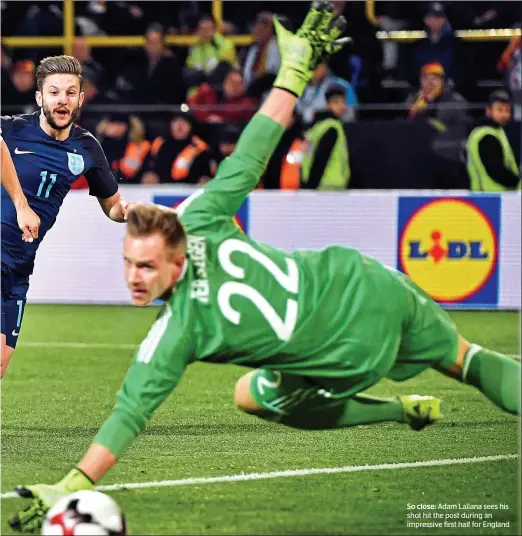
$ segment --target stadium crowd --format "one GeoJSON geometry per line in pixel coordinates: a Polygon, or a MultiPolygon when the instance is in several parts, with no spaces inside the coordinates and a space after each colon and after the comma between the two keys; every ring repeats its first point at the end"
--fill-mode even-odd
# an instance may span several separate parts
{"type": "MultiPolygon", "coordinates": [[[[298,27],[310,3],[306,2],[224,2],[224,25],[219,29],[211,16],[211,2],[159,2],[91,1],[76,3],[76,36],[72,53],[83,65],[85,103],[78,123],[97,135],[118,179],[124,183],[202,183],[211,179],[219,162],[233,150],[244,125],[253,116],[274,80],[280,61],[272,20],[274,12],[287,27],[298,27]],[[91,48],[83,37],[93,35],[136,35],[145,34],[144,48],[91,48]],[[193,47],[167,47],[164,36],[171,34],[197,34],[198,40],[193,47]],[[238,48],[226,37],[230,34],[252,34],[252,45],[238,48]]],[[[299,188],[343,189],[347,187],[384,187],[380,184],[357,180],[357,162],[373,158],[354,138],[370,139],[367,126],[394,120],[397,129],[406,122],[411,136],[419,140],[426,131],[430,154],[437,162],[438,175],[425,187],[469,187],[471,183],[466,164],[466,141],[475,127],[484,125],[484,103],[508,103],[517,122],[521,116],[521,38],[487,43],[465,42],[454,35],[456,29],[519,28],[522,14],[517,2],[376,2],[375,24],[368,22],[362,1],[337,1],[334,8],[346,16],[353,43],[317,68],[312,81],[299,101],[294,121],[265,171],[262,188],[299,188]],[[409,44],[376,39],[376,31],[425,29],[427,37],[409,44]]],[[[39,60],[61,50],[2,47],[2,114],[35,111],[35,72],[39,60]]],[[[2,2],[2,35],[61,35],[63,26],[62,2],[6,2],[2,2]]],[[[509,129],[509,118],[503,122],[514,157],[520,167],[520,126],[509,129]]],[[[413,146],[405,158],[427,160],[413,146]]],[[[379,143],[409,145],[399,137],[379,143]]],[[[412,187],[407,181],[394,187],[412,187]]]]}

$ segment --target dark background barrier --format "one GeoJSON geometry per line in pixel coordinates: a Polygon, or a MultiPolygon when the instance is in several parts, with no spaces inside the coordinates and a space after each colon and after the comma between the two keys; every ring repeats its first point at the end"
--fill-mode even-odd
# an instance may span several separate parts
{"type": "MultiPolygon", "coordinates": [[[[350,164],[352,172],[350,188],[362,189],[366,188],[379,189],[468,189],[469,183],[466,171],[463,149],[464,141],[451,138],[451,133],[440,133],[428,122],[412,122],[408,120],[382,121],[366,121],[346,124],[346,131],[350,154],[350,164]],[[441,156],[440,146],[451,148],[447,152],[455,158],[451,159],[441,156]]],[[[505,129],[520,166],[521,140],[521,123],[513,122],[505,129]]]]}

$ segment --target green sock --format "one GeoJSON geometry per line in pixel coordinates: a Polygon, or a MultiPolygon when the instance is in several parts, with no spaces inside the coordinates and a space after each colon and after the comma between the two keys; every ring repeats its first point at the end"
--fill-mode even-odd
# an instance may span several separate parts
{"type": "Polygon", "coordinates": [[[314,398],[305,401],[286,415],[267,415],[263,417],[268,420],[275,421],[288,426],[303,429],[328,429],[349,427],[358,425],[385,422],[390,421],[405,422],[402,405],[398,398],[380,398],[363,395],[355,395],[348,399],[333,401],[324,398],[320,399],[314,398]]]}
{"type": "Polygon", "coordinates": [[[507,412],[519,415],[521,411],[521,363],[502,354],[485,349],[473,344],[465,356],[462,371],[463,381],[474,386],[495,404],[502,409],[507,412]]]}

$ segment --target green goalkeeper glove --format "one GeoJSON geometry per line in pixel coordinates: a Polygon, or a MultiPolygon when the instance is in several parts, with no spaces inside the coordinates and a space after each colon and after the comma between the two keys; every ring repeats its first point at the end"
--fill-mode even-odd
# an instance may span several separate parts
{"type": "Polygon", "coordinates": [[[302,95],[314,72],[319,63],[342,48],[351,39],[347,38],[338,39],[347,26],[346,20],[341,16],[334,20],[332,3],[324,0],[315,0],[300,29],[294,34],[284,28],[278,20],[274,17],[274,25],[281,57],[281,66],[273,87],[275,87],[289,91],[298,97],[302,95]]]}
{"type": "Polygon", "coordinates": [[[90,490],[94,489],[94,485],[82,472],[77,469],[73,469],[59,482],[53,485],[38,484],[36,485],[17,487],[15,491],[22,497],[32,499],[30,505],[25,509],[9,520],[9,525],[15,530],[26,533],[34,533],[39,530],[45,518],[47,511],[59,500],[65,496],[80,490],[90,490]]]}

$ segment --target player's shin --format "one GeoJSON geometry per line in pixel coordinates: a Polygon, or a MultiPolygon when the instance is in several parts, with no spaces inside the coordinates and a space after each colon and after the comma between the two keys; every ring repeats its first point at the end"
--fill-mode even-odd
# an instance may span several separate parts
{"type": "Polygon", "coordinates": [[[504,411],[519,415],[521,411],[521,362],[507,356],[481,347],[473,344],[467,351],[464,357],[462,369],[462,381],[476,387],[490,400],[504,411]]]}
{"type": "Polygon", "coordinates": [[[251,376],[250,385],[250,393],[259,409],[255,414],[266,420],[301,429],[317,430],[349,427],[359,425],[393,421],[398,422],[405,422],[404,410],[398,398],[380,398],[363,395],[356,395],[345,399],[331,400],[329,392],[313,384],[306,378],[289,375],[284,375],[277,372],[260,369],[251,376]]]}

